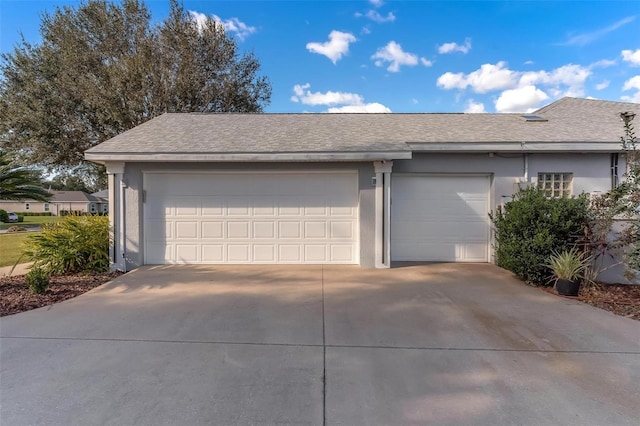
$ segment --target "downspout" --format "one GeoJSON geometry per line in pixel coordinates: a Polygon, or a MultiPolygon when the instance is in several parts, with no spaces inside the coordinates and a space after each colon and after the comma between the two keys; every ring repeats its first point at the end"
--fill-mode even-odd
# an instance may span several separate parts
{"type": "Polygon", "coordinates": [[[127,273],[126,254],[126,234],[125,211],[125,198],[127,185],[123,177],[121,177],[120,182],[121,191],[120,198],[119,208],[120,224],[120,245],[122,264],[122,272],[127,273]]]}

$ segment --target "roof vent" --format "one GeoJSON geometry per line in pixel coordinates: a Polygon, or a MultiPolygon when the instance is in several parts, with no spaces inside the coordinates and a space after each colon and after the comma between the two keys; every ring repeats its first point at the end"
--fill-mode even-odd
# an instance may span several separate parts
{"type": "Polygon", "coordinates": [[[547,122],[548,120],[542,117],[535,115],[520,115],[519,118],[525,121],[530,122],[547,122]]]}

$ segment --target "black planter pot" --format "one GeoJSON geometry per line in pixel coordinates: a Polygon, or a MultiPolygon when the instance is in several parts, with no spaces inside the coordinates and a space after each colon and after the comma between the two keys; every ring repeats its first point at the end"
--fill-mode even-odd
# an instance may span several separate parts
{"type": "Polygon", "coordinates": [[[580,285],[580,281],[573,281],[562,279],[557,279],[556,284],[556,288],[557,292],[561,295],[568,296],[578,296],[580,285]]]}

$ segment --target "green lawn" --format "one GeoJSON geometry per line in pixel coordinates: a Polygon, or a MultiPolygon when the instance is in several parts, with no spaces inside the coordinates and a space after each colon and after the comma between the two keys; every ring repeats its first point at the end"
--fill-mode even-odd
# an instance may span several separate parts
{"type": "Polygon", "coordinates": [[[12,226],[17,225],[36,225],[56,222],[61,220],[63,218],[60,216],[24,216],[24,222],[14,223],[0,223],[0,229],[6,229],[12,226]]]}
{"type": "Polygon", "coordinates": [[[62,217],[60,216],[26,216],[25,215],[23,224],[40,224],[56,222],[62,219],[62,217]]]}
{"type": "MultiPolygon", "coordinates": [[[[7,266],[13,266],[22,254],[22,244],[26,239],[28,235],[33,234],[30,232],[23,232],[19,233],[14,233],[8,234],[6,233],[0,234],[0,267],[7,266]]],[[[25,262],[29,261],[23,256],[22,261],[25,262]]]]}

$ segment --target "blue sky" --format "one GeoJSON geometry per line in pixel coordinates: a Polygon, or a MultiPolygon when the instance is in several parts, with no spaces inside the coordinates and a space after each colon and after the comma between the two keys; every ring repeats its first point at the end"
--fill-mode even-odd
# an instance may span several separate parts
{"type": "MultiPolygon", "coordinates": [[[[272,102],[265,112],[521,112],[532,110],[565,96],[640,102],[640,1],[408,1],[196,1],[184,0],[183,4],[196,20],[202,15],[214,15],[238,41],[241,50],[254,51],[273,86],[272,102]]],[[[39,14],[63,5],[78,5],[77,1],[0,0],[0,49],[9,52],[19,39],[20,30],[29,42],[38,42],[39,14]]],[[[154,20],[163,20],[168,12],[168,1],[147,0],[154,20]]]]}

